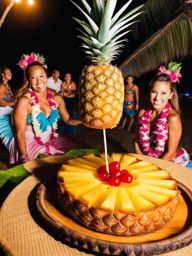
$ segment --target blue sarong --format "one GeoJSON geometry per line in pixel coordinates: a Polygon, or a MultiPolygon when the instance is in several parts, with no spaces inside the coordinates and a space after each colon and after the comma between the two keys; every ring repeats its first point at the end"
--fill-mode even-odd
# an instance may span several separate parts
{"type": "Polygon", "coordinates": [[[125,113],[129,116],[135,116],[137,112],[135,108],[134,107],[134,102],[132,101],[124,101],[123,105],[123,109],[125,113]],[[128,106],[130,106],[133,105],[133,108],[127,109],[128,106]]]}

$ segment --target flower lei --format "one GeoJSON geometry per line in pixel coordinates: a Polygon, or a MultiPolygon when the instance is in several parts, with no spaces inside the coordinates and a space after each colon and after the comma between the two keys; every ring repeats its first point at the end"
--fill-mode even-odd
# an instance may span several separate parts
{"type": "Polygon", "coordinates": [[[161,73],[169,75],[170,77],[171,82],[176,83],[174,82],[179,82],[179,80],[182,76],[180,72],[181,68],[181,63],[173,62],[172,61],[168,64],[167,68],[164,66],[160,66],[158,70],[158,74],[162,74],[161,73]]]}
{"type": "MultiPolygon", "coordinates": [[[[31,101],[32,111],[31,116],[33,128],[36,136],[36,138],[40,140],[40,137],[43,132],[47,130],[47,126],[45,124],[41,124],[39,121],[43,114],[40,109],[39,99],[35,91],[31,90],[30,91],[31,101]]],[[[58,111],[56,107],[56,103],[54,99],[52,94],[48,91],[46,91],[46,92],[50,107],[51,107],[51,117],[49,121],[49,125],[51,125],[53,130],[53,134],[56,138],[57,134],[56,132],[57,128],[57,122],[59,119],[59,115],[58,111]]],[[[44,117],[46,120],[43,121],[47,121],[47,120],[46,117],[44,117]]]]}
{"type": "Polygon", "coordinates": [[[21,57],[21,59],[18,64],[21,69],[25,70],[27,66],[34,62],[38,62],[42,64],[44,67],[45,65],[45,69],[47,67],[45,63],[45,59],[42,54],[41,56],[39,53],[34,53],[33,51],[30,55],[28,54],[23,54],[21,57]]]}
{"type": "Polygon", "coordinates": [[[155,128],[152,132],[150,129],[150,121],[152,113],[152,109],[146,109],[145,113],[144,114],[139,120],[139,125],[138,129],[139,141],[142,150],[146,155],[154,157],[160,157],[163,153],[165,149],[165,145],[168,138],[168,134],[167,119],[170,112],[171,106],[171,104],[167,103],[165,107],[161,113],[155,125],[155,128]]]}

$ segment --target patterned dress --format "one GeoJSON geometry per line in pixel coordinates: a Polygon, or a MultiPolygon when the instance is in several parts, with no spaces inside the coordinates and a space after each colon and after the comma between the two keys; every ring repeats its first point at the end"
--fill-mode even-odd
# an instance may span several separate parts
{"type": "Polygon", "coordinates": [[[41,112],[41,117],[38,119],[40,123],[44,126],[43,131],[40,138],[35,136],[35,134],[33,128],[31,117],[31,115],[28,115],[27,122],[28,125],[26,126],[25,139],[26,143],[27,153],[29,160],[36,159],[40,154],[53,155],[63,154],[65,152],[69,150],[82,147],[75,139],[70,136],[65,136],[57,131],[54,131],[49,123],[51,123],[51,116],[53,112],[53,110],[48,118],[41,112]]]}
{"type": "MultiPolygon", "coordinates": [[[[8,149],[9,153],[9,164],[13,164],[18,161],[18,152],[16,148],[15,140],[14,135],[12,123],[12,114],[13,108],[8,106],[2,107],[4,106],[0,106],[0,138],[5,147],[8,149]]],[[[8,101],[9,102],[13,100],[13,96],[12,93],[9,93],[4,96],[4,100],[8,101]]]]}

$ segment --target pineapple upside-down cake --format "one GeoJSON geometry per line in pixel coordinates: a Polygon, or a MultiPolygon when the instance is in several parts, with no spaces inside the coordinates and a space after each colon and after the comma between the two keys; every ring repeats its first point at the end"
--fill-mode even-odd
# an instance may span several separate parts
{"type": "Polygon", "coordinates": [[[105,155],[101,154],[98,156],[88,154],[70,159],[64,164],[63,164],[58,172],[58,198],[61,206],[70,217],[82,225],[92,230],[108,234],[130,236],[154,232],[156,230],[160,229],[168,223],[172,218],[176,210],[178,203],[178,197],[179,193],[176,181],[172,178],[168,172],[147,161],[138,160],[136,157],[130,154],[122,154],[114,153],[108,157],[109,165],[109,172],[107,172],[105,162],[105,155]]]}

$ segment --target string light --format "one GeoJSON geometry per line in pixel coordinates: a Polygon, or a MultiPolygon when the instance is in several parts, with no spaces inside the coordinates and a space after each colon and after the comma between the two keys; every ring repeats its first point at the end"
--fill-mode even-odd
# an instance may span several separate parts
{"type": "Polygon", "coordinates": [[[28,4],[31,5],[35,4],[34,3],[34,1],[32,0],[28,0],[28,4]]]}
{"type": "MultiPolygon", "coordinates": [[[[7,15],[14,5],[16,2],[16,4],[22,1],[20,0],[10,0],[10,2],[5,9],[1,17],[0,18],[0,28],[2,27],[2,23],[3,24],[5,19],[7,15]]],[[[34,4],[34,0],[27,0],[27,4],[32,5],[34,4]]]]}

